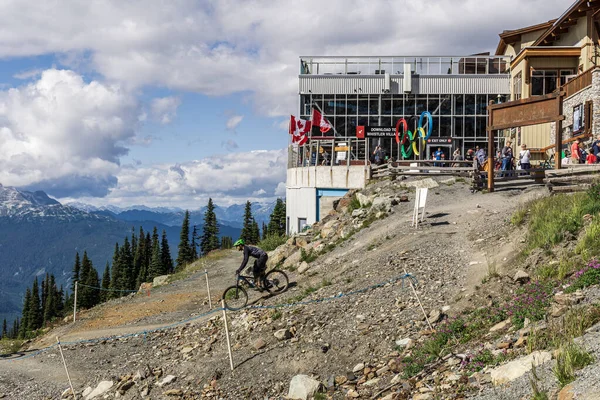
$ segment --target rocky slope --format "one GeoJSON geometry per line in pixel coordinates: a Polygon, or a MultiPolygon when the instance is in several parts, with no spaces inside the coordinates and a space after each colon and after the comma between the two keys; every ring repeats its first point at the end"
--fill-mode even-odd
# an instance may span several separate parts
{"type": "MultiPolygon", "coordinates": [[[[430,187],[425,221],[418,229],[410,228],[414,191],[403,182],[378,182],[356,196],[362,205],[349,213],[350,196],[339,201],[338,208],[305,234],[293,238],[270,255],[270,263],[288,270],[293,285],[286,293],[272,297],[253,293],[251,307],[228,315],[235,371],[230,372],[221,311],[199,318],[198,313],[209,311],[206,304],[188,322],[151,332],[147,331],[113,339],[101,338],[63,346],[77,394],[87,398],[150,398],[281,399],[289,395],[293,398],[426,399],[493,395],[492,368],[476,373],[466,373],[464,360],[481,346],[519,358],[524,351],[520,338],[528,335],[507,323],[492,330],[483,343],[456,345],[445,358],[432,360],[421,372],[406,380],[404,358],[434,335],[429,324],[438,330],[464,310],[490,306],[490,300],[508,295],[529,278],[522,273],[516,277],[515,247],[520,240],[509,225],[510,215],[518,203],[542,193],[503,192],[485,195],[471,194],[467,185],[450,179],[439,183],[429,180],[419,183],[430,187]],[[417,299],[404,275],[406,271],[417,279],[417,299]]],[[[56,347],[25,359],[9,362],[0,359],[0,398],[59,398],[69,386],[56,347]]],[[[211,288],[214,302],[229,281],[224,279],[211,288]]],[[[513,393],[516,399],[530,394],[524,386],[513,393]]],[[[118,302],[134,301],[143,309],[142,301],[123,299],[118,302]]],[[[168,284],[161,289],[167,293],[171,290],[168,284]]]]}

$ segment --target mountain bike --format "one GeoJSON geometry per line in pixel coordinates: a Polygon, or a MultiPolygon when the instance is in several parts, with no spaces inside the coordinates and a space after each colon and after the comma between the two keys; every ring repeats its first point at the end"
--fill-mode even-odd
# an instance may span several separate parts
{"type": "MultiPolygon", "coordinates": [[[[248,295],[245,286],[257,290],[258,290],[254,276],[246,276],[238,274],[236,277],[236,284],[227,288],[223,293],[222,298],[225,303],[225,307],[229,310],[235,311],[245,307],[248,301],[248,295]]],[[[287,289],[289,284],[289,280],[286,274],[282,271],[274,269],[264,275],[262,282],[262,286],[269,294],[273,295],[281,293],[287,289]]]]}

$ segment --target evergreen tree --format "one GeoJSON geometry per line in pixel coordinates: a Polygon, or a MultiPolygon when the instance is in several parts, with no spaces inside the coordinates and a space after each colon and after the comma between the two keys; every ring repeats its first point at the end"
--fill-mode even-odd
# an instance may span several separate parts
{"type": "Polygon", "coordinates": [[[161,250],[161,255],[162,263],[165,273],[169,274],[173,273],[174,268],[169,246],[167,238],[167,235],[165,230],[162,231],[161,250]]]}
{"type": "Polygon", "coordinates": [[[12,339],[16,339],[18,336],[20,330],[21,324],[19,318],[16,318],[13,322],[13,327],[10,334],[10,338],[12,339]]]}
{"type": "Polygon", "coordinates": [[[178,255],[176,261],[178,270],[180,269],[188,263],[192,261],[192,253],[190,244],[189,239],[189,219],[190,213],[186,210],[183,221],[180,236],[180,242],[178,248],[178,255]]]}
{"type": "Polygon", "coordinates": [[[265,240],[268,236],[268,228],[264,221],[262,224],[262,240],[265,240]]]}
{"type": "MultiPolygon", "coordinates": [[[[154,235],[153,234],[152,257],[151,262],[148,271],[148,281],[153,280],[157,276],[163,275],[163,268],[158,239],[158,234],[154,235]]],[[[156,234],[156,227],[154,231],[156,234]]]]}
{"type": "Polygon", "coordinates": [[[100,302],[104,302],[108,300],[110,296],[110,284],[111,280],[110,275],[110,267],[108,262],[107,261],[105,268],[102,279],[102,286],[101,284],[102,289],[104,289],[100,294],[100,302]]]}
{"type": "Polygon", "coordinates": [[[190,244],[192,261],[194,261],[199,258],[198,257],[198,245],[196,241],[197,237],[198,237],[197,226],[195,225],[194,224],[191,238],[191,242],[190,244]]]}
{"type": "Polygon", "coordinates": [[[133,290],[136,282],[137,276],[133,275],[134,270],[133,261],[133,257],[128,237],[125,237],[123,244],[121,248],[120,262],[121,272],[121,282],[120,284],[121,290],[133,290]]]}
{"type": "Polygon", "coordinates": [[[135,248],[134,259],[134,273],[136,277],[136,287],[140,286],[142,282],[144,282],[143,276],[141,276],[142,266],[144,264],[145,250],[145,235],[142,227],[140,225],[139,238],[137,244],[135,248]]]}
{"type": "Polygon", "coordinates": [[[223,236],[221,239],[221,249],[231,249],[233,246],[233,241],[232,237],[228,236],[223,236]]]}
{"type": "Polygon", "coordinates": [[[145,246],[145,255],[144,268],[147,274],[152,255],[152,239],[149,231],[146,233],[145,246]]]}
{"type": "Polygon", "coordinates": [[[117,291],[121,289],[120,284],[122,280],[122,272],[120,259],[121,253],[118,242],[116,243],[112,262],[112,271],[110,287],[111,291],[109,295],[110,298],[116,298],[121,296],[121,292],[117,291]]]}
{"type": "Polygon", "coordinates": [[[2,331],[2,338],[7,338],[8,336],[7,322],[5,318],[4,318],[3,322],[2,331]]]}
{"type": "Polygon", "coordinates": [[[43,310],[43,326],[51,322],[53,318],[57,316],[56,310],[57,306],[56,302],[57,292],[53,274],[52,277],[47,277],[45,284],[46,288],[46,299],[44,303],[43,310]]]}
{"type": "Polygon", "coordinates": [[[26,288],[26,294],[24,299],[21,322],[19,328],[15,330],[19,338],[25,338],[27,329],[29,324],[30,313],[31,299],[31,292],[30,288],[26,288]]]}
{"type": "Polygon", "coordinates": [[[251,240],[253,239],[252,234],[253,225],[254,219],[252,215],[251,205],[250,201],[247,201],[244,212],[244,218],[243,225],[240,237],[242,239],[248,244],[255,243],[251,240]]]}
{"type": "Polygon", "coordinates": [[[253,244],[257,244],[260,240],[260,234],[258,224],[253,218],[252,224],[251,237],[250,243],[253,244]]]}
{"type": "Polygon", "coordinates": [[[78,297],[78,302],[81,308],[90,308],[98,304],[100,296],[98,288],[99,286],[99,279],[98,274],[91,261],[88,257],[86,252],[84,252],[81,265],[81,280],[87,286],[83,286],[79,292],[81,293],[80,301],[78,297]]]}
{"type": "Polygon", "coordinates": [[[66,300],[65,298],[63,286],[61,284],[59,291],[58,290],[57,303],[57,314],[58,316],[62,316],[64,311],[66,307],[66,300]]]}
{"type": "Polygon", "coordinates": [[[209,198],[206,211],[205,210],[204,218],[203,233],[201,239],[200,245],[203,256],[207,254],[211,251],[215,250],[219,248],[219,228],[215,212],[214,213],[215,207],[213,203],[212,198],[209,198]]]}
{"type": "Polygon", "coordinates": [[[29,311],[29,321],[28,331],[34,331],[38,329],[42,326],[43,318],[41,307],[39,291],[39,286],[38,282],[37,277],[35,277],[31,292],[29,311]]]}
{"type": "Polygon", "coordinates": [[[284,201],[280,198],[278,198],[275,206],[272,213],[271,212],[269,223],[267,228],[270,235],[284,236],[286,233],[286,206],[284,201]]]}
{"type": "Polygon", "coordinates": [[[73,269],[71,285],[71,291],[74,292],[75,284],[76,281],[79,281],[80,267],[80,259],[79,254],[77,251],[76,256],[75,263],[73,269]]]}

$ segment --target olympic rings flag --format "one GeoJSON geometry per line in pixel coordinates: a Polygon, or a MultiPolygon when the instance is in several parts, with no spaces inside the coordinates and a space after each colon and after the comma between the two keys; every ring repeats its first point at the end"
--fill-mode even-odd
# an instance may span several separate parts
{"type": "Polygon", "coordinates": [[[419,137],[423,141],[423,145],[426,145],[427,140],[431,136],[433,129],[433,119],[431,113],[427,111],[424,111],[419,118],[418,126],[415,133],[411,132],[408,128],[408,122],[403,118],[399,119],[396,125],[395,134],[396,143],[401,145],[401,150],[403,159],[409,158],[413,153],[418,156],[420,155],[417,144],[417,140],[419,137]],[[426,117],[427,119],[427,134],[425,130],[423,123],[426,117]],[[400,126],[403,126],[401,139],[399,136],[400,132],[400,126]],[[408,140],[408,150],[405,150],[405,144],[408,140]]]}

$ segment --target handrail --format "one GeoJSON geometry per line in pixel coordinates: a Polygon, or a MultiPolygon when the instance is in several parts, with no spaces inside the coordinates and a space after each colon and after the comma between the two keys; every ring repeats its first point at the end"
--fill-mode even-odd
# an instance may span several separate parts
{"type": "Polygon", "coordinates": [[[566,99],[567,98],[580,91],[592,85],[592,73],[596,66],[594,66],[564,84],[560,90],[565,92],[566,99]]]}

